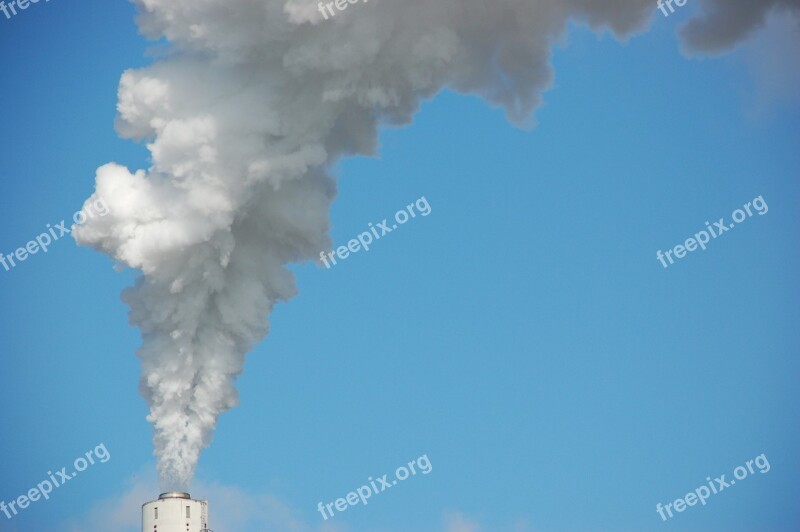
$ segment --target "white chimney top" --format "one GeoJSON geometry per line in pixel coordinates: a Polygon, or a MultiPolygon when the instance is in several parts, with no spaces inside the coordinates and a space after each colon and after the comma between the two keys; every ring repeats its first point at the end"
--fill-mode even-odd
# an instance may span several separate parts
{"type": "Polygon", "coordinates": [[[158,499],[147,503],[142,506],[142,532],[212,532],[208,527],[208,503],[204,500],[195,500],[186,492],[167,492],[160,494],[158,499]]]}

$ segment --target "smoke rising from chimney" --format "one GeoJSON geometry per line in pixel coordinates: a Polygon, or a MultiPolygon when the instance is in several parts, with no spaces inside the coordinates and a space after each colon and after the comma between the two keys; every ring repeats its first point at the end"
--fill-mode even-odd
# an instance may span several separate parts
{"type": "MultiPolygon", "coordinates": [[[[109,215],[90,219],[73,233],[79,243],[98,249],[120,263],[143,273],[122,297],[130,307],[130,322],[141,330],[141,391],[149,405],[162,490],[188,490],[202,448],[210,444],[219,414],[237,405],[236,377],[241,373],[246,353],[267,334],[270,309],[296,294],[295,279],[286,264],[316,260],[320,249],[329,249],[329,210],[336,193],[336,182],[327,169],[340,157],[352,154],[370,155],[376,152],[379,124],[408,124],[422,99],[430,97],[445,87],[482,96],[492,105],[502,106],[515,124],[528,120],[553,77],[549,61],[550,49],[573,18],[599,31],[608,28],[621,38],[643,29],[656,10],[652,0],[436,0],[370,1],[324,22],[316,0],[133,0],[139,11],[138,24],[145,36],[170,40],[172,53],[149,67],[125,72],[119,84],[117,131],[125,138],[147,141],[153,166],[134,172],[112,163],[97,170],[95,198],[102,197],[109,206],[109,215]]],[[[711,47],[741,35],[742,21],[725,15],[729,2],[712,1],[702,24],[712,28],[717,20],[738,26],[705,43],[691,24],[688,29],[689,43],[711,47]]],[[[793,4],[798,2],[776,1],[757,4],[793,4]]],[[[745,9],[741,16],[757,16],[745,9]]]]}

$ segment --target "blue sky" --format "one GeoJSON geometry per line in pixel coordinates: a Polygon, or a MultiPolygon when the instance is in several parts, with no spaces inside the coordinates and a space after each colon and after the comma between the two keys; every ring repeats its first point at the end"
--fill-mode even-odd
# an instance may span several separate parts
{"type": "MultiPolygon", "coordinates": [[[[557,78],[530,130],[516,128],[479,98],[446,91],[424,104],[411,126],[383,130],[380,157],[346,159],[336,167],[340,191],[333,208],[333,240],[340,245],[423,195],[433,210],[328,271],[314,265],[294,266],[300,294],[273,312],[270,336],[251,353],[239,382],[241,404],[221,417],[213,444],[201,457],[194,496],[211,498],[211,510],[236,523],[227,498],[242,493],[270,511],[268,516],[238,512],[240,530],[317,530],[324,524],[315,506],[344,496],[374,478],[427,453],[434,469],[333,518],[338,530],[368,531],[565,530],[796,530],[800,523],[796,498],[800,485],[798,402],[798,218],[800,154],[797,101],[775,97],[750,54],[766,37],[719,59],[690,60],[681,55],[675,33],[689,8],[624,43],[576,25],[552,56],[557,78]],[[771,467],[663,523],[654,509],[763,453],[771,467]],[[655,256],[761,195],[769,208],[665,270],[655,256]]],[[[130,327],[119,294],[136,274],[115,271],[107,258],[65,239],[0,275],[3,363],[1,378],[0,499],[8,503],[102,441],[111,455],[9,521],[0,513],[2,531],[86,530],[115,518],[113,530],[136,530],[139,505],[157,494],[146,404],[139,394],[138,331],[130,327]]],[[[149,159],[144,146],[117,138],[114,125],[117,83],[123,70],[151,62],[150,44],[137,33],[130,4],[97,2],[37,4],[12,20],[0,19],[2,54],[0,251],[7,255],[77,210],[93,190],[94,169],[110,160],[144,169],[149,159]]]]}

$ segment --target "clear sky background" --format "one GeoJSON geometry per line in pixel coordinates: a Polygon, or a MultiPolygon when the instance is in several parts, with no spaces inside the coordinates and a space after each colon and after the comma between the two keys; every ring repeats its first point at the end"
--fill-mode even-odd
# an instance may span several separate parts
{"type": "MultiPolygon", "coordinates": [[[[336,170],[341,188],[333,209],[334,239],[338,246],[423,195],[433,210],[328,271],[315,265],[294,266],[301,294],[273,312],[271,335],[252,352],[239,382],[241,405],[221,417],[213,444],[202,456],[192,495],[211,499],[212,525],[218,532],[323,529],[316,503],[332,501],[425,453],[434,467],[430,475],[416,476],[335,517],[332,531],[494,531],[797,530],[800,526],[800,435],[798,389],[800,137],[796,76],[787,71],[786,25],[779,20],[730,55],[693,61],[680,55],[675,33],[692,6],[666,20],[654,10],[654,27],[624,44],[576,25],[552,56],[557,78],[531,130],[518,129],[476,97],[446,92],[425,103],[411,126],[384,130],[380,158],[343,160],[336,170]],[[656,259],[656,250],[667,250],[761,194],[770,212],[752,218],[665,270],[656,259]],[[655,505],[672,501],[764,452],[771,467],[663,523],[655,505]]],[[[114,272],[110,260],[65,238],[0,277],[3,362],[0,371],[0,499],[8,503],[102,441],[111,455],[11,520],[0,514],[0,531],[138,531],[139,505],[157,496],[147,406],[139,394],[138,331],[130,327],[119,294],[135,274],[114,272]]],[[[38,3],[10,21],[0,17],[0,178],[0,251],[7,255],[77,210],[93,190],[95,168],[109,161],[146,169],[146,147],[118,139],[113,128],[118,78],[125,69],[150,63],[152,44],[137,34],[131,4],[98,1],[38,3]]]]}

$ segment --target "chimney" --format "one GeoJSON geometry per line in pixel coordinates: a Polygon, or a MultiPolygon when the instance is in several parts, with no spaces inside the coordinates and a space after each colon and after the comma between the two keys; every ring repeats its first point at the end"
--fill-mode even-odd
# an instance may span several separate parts
{"type": "Polygon", "coordinates": [[[204,500],[193,500],[187,492],[167,492],[160,495],[158,499],[144,504],[142,508],[142,532],[212,532],[208,527],[208,503],[204,500]]]}

